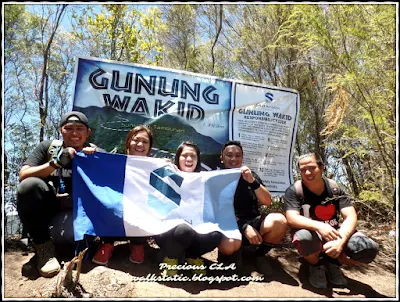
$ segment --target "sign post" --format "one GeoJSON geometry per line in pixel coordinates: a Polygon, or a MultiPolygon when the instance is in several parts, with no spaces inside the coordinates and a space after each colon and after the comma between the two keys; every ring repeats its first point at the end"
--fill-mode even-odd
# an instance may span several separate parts
{"type": "Polygon", "coordinates": [[[124,144],[128,131],[137,125],[146,124],[151,128],[154,136],[154,144],[150,156],[173,158],[176,149],[181,142],[188,140],[197,144],[201,151],[202,169],[211,170],[220,168],[220,152],[224,143],[230,139],[241,141],[244,151],[244,164],[259,175],[270,192],[274,195],[281,195],[293,181],[291,165],[299,112],[299,93],[293,89],[276,87],[220,78],[212,76],[158,67],[118,62],[95,58],[77,57],[76,64],[73,109],[85,113],[89,119],[92,130],[91,141],[107,151],[116,150],[120,153],[124,153],[124,144]]]}

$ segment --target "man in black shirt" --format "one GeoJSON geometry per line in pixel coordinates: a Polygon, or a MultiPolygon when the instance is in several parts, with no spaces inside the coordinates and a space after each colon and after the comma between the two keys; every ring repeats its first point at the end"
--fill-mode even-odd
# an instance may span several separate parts
{"type": "MultiPolygon", "coordinates": [[[[269,251],[270,247],[263,243],[277,244],[281,241],[286,232],[287,222],[285,216],[279,213],[274,213],[260,215],[259,208],[262,205],[270,206],[272,201],[270,192],[266,189],[258,175],[250,170],[246,165],[242,167],[243,157],[243,149],[239,141],[228,141],[222,148],[220,159],[225,168],[241,168],[242,174],[237,187],[234,198],[234,204],[235,214],[239,229],[242,234],[242,241],[244,245],[253,245],[258,246],[255,259],[257,270],[265,275],[271,274],[271,269],[264,255],[269,251]]],[[[242,242],[237,243],[232,239],[223,238],[222,242],[219,247],[220,251],[223,252],[225,247],[235,245],[238,251],[242,242]]]]}
{"type": "Polygon", "coordinates": [[[350,198],[331,180],[326,179],[323,175],[324,166],[321,157],[313,152],[302,156],[297,160],[302,180],[292,185],[286,190],[284,198],[284,205],[289,226],[292,228],[293,242],[301,255],[309,264],[309,281],[315,288],[327,288],[327,282],[325,273],[328,273],[329,281],[336,286],[346,286],[347,282],[339,267],[340,264],[355,265],[361,263],[369,263],[374,259],[379,249],[379,245],[360,232],[356,232],[357,215],[350,198]],[[339,217],[341,213],[344,220],[339,227],[339,217]]]}
{"type": "Polygon", "coordinates": [[[68,209],[72,212],[72,200],[71,196],[72,190],[72,159],[78,150],[88,154],[96,152],[96,146],[87,143],[86,141],[91,132],[87,118],[82,112],[72,111],[62,117],[59,129],[64,141],[49,140],[40,142],[24,163],[19,173],[20,182],[17,194],[17,208],[20,219],[32,239],[36,249],[38,270],[43,277],[52,277],[60,271],[60,265],[55,256],[54,245],[50,235],[49,226],[53,218],[62,211],[68,209]]]}

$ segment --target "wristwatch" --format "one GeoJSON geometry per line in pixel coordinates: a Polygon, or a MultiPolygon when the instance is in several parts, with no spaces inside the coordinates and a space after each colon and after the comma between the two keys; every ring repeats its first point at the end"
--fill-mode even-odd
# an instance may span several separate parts
{"type": "Polygon", "coordinates": [[[62,167],[58,164],[57,163],[55,159],[54,159],[49,162],[50,166],[54,168],[54,169],[58,169],[62,167]]]}

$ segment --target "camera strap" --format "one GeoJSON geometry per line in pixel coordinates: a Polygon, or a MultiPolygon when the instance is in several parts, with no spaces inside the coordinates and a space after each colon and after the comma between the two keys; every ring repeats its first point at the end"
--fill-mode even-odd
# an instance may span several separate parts
{"type": "Polygon", "coordinates": [[[62,178],[61,173],[61,169],[62,168],[58,169],[59,186],[59,193],[65,193],[65,184],[63,179],[62,178]]]}

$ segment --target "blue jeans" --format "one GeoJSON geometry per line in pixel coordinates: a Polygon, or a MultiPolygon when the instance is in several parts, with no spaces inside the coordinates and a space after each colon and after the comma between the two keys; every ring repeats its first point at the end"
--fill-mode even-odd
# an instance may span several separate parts
{"type": "MultiPolygon", "coordinates": [[[[343,251],[350,259],[363,263],[368,263],[372,262],[375,258],[379,250],[379,245],[361,232],[355,231],[346,244],[343,251]]],[[[308,256],[322,250],[324,242],[321,237],[316,231],[311,231],[306,229],[302,229],[294,232],[292,241],[298,250],[299,254],[303,256],[308,256]]]]}

